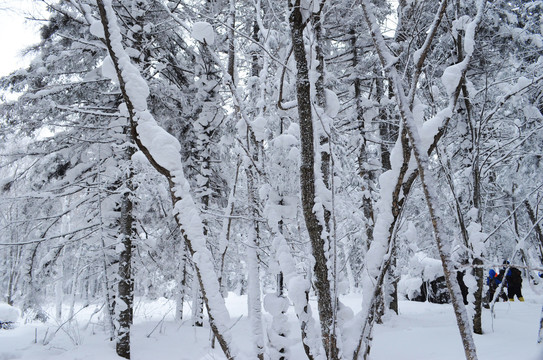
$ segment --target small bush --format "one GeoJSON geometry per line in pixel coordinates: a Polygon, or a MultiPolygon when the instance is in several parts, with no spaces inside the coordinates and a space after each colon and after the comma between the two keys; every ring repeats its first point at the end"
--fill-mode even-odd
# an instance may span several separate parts
{"type": "Polygon", "coordinates": [[[5,303],[0,303],[0,329],[12,329],[19,318],[20,314],[18,309],[5,303]]]}

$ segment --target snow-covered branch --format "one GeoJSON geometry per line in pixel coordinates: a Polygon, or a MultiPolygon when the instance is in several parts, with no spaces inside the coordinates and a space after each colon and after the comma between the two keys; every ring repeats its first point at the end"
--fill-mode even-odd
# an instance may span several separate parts
{"type": "Polygon", "coordinates": [[[211,328],[227,358],[231,359],[235,357],[236,351],[232,344],[229,325],[229,314],[220,291],[211,255],[207,248],[200,213],[190,193],[190,186],[184,175],[181,159],[179,152],[181,147],[179,141],[159,126],[147,108],[147,98],[149,94],[149,88],[136,66],[132,64],[122,44],[122,38],[110,0],[97,0],[109,55],[113,63],[125,105],[125,111],[130,121],[131,130],[135,141],[139,148],[157,171],[166,177],[168,181],[176,219],[180,227],[195,264],[199,281],[203,291],[209,314],[211,328]]]}
{"type": "MultiPolygon", "coordinates": [[[[450,293],[467,359],[477,359],[476,351],[466,310],[463,305],[459,286],[454,276],[453,267],[450,257],[450,241],[442,237],[446,232],[442,221],[443,217],[437,206],[437,194],[434,181],[428,167],[428,147],[424,146],[418,129],[401,80],[393,64],[394,58],[388,49],[386,45],[377,22],[373,14],[369,1],[362,0],[362,6],[366,22],[370,29],[373,41],[383,67],[387,73],[389,80],[393,85],[400,112],[401,118],[409,137],[424,192],[434,231],[435,238],[441,259],[447,283],[450,293]]],[[[465,50],[468,55],[462,62],[446,69],[443,78],[448,93],[451,97],[457,90],[466,71],[470,56],[473,52],[473,39],[476,27],[481,20],[484,6],[484,2],[479,0],[477,17],[467,25],[465,50]]],[[[364,340],[361,336],[360,342],[364,340]]]]}

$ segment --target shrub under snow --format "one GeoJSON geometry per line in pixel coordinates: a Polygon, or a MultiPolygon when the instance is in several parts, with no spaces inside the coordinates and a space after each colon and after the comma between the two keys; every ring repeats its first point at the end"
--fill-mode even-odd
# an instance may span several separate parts
{"type": "Polygon", "coordinates": [[[0,303],[0,329],[10,329],[13,325],[18,319],[20,314],[18,309],[5,303],[0,303]]]}

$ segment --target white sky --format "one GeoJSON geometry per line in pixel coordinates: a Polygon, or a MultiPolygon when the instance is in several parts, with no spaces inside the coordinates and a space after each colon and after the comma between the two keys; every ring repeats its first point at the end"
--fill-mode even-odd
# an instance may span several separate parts
{"type": "Polygon", "coordinates": [[[39,33],[37,24],[32,24],[32,21],[28,21],[24,18],[28,14],[39,15],[41,6],[35,3],[31,0],[0,0],[0,76],[6,75],[12,71],[22,67],[31,62],[29,57],[22,58],[21,53],[22,49],[30,45],[39,41],[39,33]]]}

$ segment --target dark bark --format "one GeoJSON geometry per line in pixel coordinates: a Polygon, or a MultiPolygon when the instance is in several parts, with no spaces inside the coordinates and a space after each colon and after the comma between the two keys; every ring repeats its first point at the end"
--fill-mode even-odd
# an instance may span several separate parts
{"type": "MultiPolygon", "coordinates": [[[[133,216],[133,210],[134,206],[133,201],[135,186],[133,179],[134,173],[131,164],[131,159],[135,152],[134,141],[130,123],[128,123],[123,130],[126,140],[122,161],[129,166],[123,173],[122,177],[119,181],[121,190],[119,230],[121,239],[122,249],[119,255],[118,276],[119,281],[118,285],[117,298],[115,299],[116,327],[116,351],[119,356],[127,359],[131,359],[131,348],[130,344],[131,330],[131,326],[133,322],[133,312],[134,282],[132,268],[133,239],[135,232],[135,220],[133,216]]],[[[140,31],[134,33],[133,38],[133,47],[139,49],[143,49],[143,33],[140,31]]],[[[142,13],[134,18],[130,18],[129,22],[143,28],[144,19],[142,13]]],[[[135,58],[134,63],[141,63],[145,56],[142,51],[141,58],[135,58]]],[[[134,4],[136,8],[141,10],[144,5],[139,1],[134,4]]]]}
{"type": "MultiPolygon", "coordinates": [[[[375,183],[376,175],[375,169],[369,169],[369,155],[367,149],[367,142],[365,128],[364,110],[361,102],[362,90],[362,81],[357,75],[353,82],[356,109],[357,123],[359,124],[362,141],[358,157],[358,163],[359,175],[362,180],[363,202],[362,207],[365,224],[365,232],[367,239],[364,250],[368,250],[373,239],[374,217],[373,202],[371,194],[375,183]]],[[[356,44],[357,36],[355,29],[351,29],[350,34],[351,38],[352,62],[352,67],[356,70],[359,63],[358,60],[359,50],[356,44]]]]}
{"type": "MultiPolygon", "coordinates": [[[[133,320],[133,290],[134,284],[132,272],[132,243],[134,220],[132,213],[133,205],[131,197],[133,192],[132,173],[130,169],[126,180],[127,188],[122,195],[121,204],[121,210],[120,229],[122,238],[121,242],[123,246],[119,258],[119,265],[118,274],[119,278],[118,291],[118,298],[115,305],[121,308],[118,314],[118,321],[116,351],[119,356],[130,360],[130,331],[133,320]]],[[[127,158],[130,159],[134,152],[130,144],[127,150],[127,158]]]]}
{"type": "MultiPolygon", "coordinates": [[[[322,23],[320,13],[312,15],[312,20],[316,40],[315,45],[315,54],[317,62],[316,70],[317,76],[315,83],[315,88],[317,104],[324,111],[326,108],[326,100],[324,84],[325,65],[324,61],[322,23]]],[[[324,184],[328,190],[331,190],[330,178],[331,174],[331,156],[329,146],[330,140],[328,134],[324,133],[319,134],[319,138],[321,161],[321,167],[322,179],[324,184]]],[[[330,229],[331,209],[324,207],[324,223],[326,228],[326,232],[330,235],[330,229]]],[[[321,10],[324,3],[323,1],[321,4],[321,10]]]]}
{"type": "MultiPolygon", "coordinates": [[[[356,75],[353,82],[357,121],[362,139],[358,156],[358,163],[359,175],[361,178],[361,188],[363,192],[362,203],[362,209],[364,217],[364,222],[366,238],[365,251],[369,250],[370,246],[373,241],[374,221],[374,216],[372,192],[376,184],[377,173],[380,169],[374,168],[370,168],[369,158],[369,154],[367,150],[366,125],[364,117],[364,109],[361,102],[362,92],[362,80],[356,75]]],[[[359,63],[358,58],[360,50],[357,45],[357,34],[354,28],[350,30],[350,42],[352,54],[352,67],[358,75],[358,68],[359,63]]],[[[380,113],[379,118],[383,118],[383,113],[380,113]]],[[[378,306],[382,309],[384,307],[378,306]]]]}
{"type": "Polygon", "coordinates": [[[483,334],[482,327],[482,312],[484,275],[483,260],[479,257],[473,258],[472,264],[474,265],[473,274],[476,280],[476,287],[474,295],[475,297],[474,308],[475,306],[475,313],[473,317],[473,332],[476,334],[483,334]]]}
{"type": "MultiPolygon", "coordinates": [[[[454,270],[449,252],[449,245],[443,237],[443,225],[442,220],[438,215],[435,199],[436,194],[431,177],[428,171],[426,154],[422,153],[421,148],[417,146],[413,146],[413,154],[417,163],[417,167],[421,182],[434,233],[434,236],[441,260],[443,269],[456,317],[457,323],[463,344],[466,358],[472,360],[477,359],[476,351],[466,312],[460,295],[460,290],[454,275],[454,270]]],[[[411,144],[417,145],[416,140],[418,136],[410,106],[402,85],[399,80],[399,76],[394,67],[387,67],[388,49],[383,47],[384,41],[378,28],[374,28],[375,19],[372,13],[370,13],[368,1],[364,0],[362,6],[366,22],[370,28],[373,41],[383,67],[387,70],[389,79],[395,90],[395,96],[397,100],[401,118],[408,135],[411,144]]]]}
{"type": "MultiPolygon", "coordinates": [[[[397,127],[398,120],[390,115],[385,107],[379,108],[379,129],[381,160],[381,171],[387,171],[392,169],[390,158],[390,148],[398,136],[397,127]]],[[[386,283],[383,291],[388,293],[387,296],[381,296],[381,301],[387,302],[386,307],[384,303],[380,306],[381,311],[376,313],[376,322],[381,323],[381,317],[384,313],[387,307],[398,315],[398,299],[397,288],[398,278],[394,275],[396,264],[396,251],[392,251],[391,255],[392,257],[388,273],[385,279],[386,283]]],[[[384,95],[385,90],[383,80],[379,71],[376,71],[376,100],[380,103],[384,95]]],[[[402,179],[407,170],[406,163],[404,162],[401,173],[402,179]]],[[[388,93],[389,98],[395,96],[390,85],[388,93]]],[[[399,199],[400,194],[399,187],[395,193],[395,199],[399,199]]],[[[410,152],[404,152],[404,159],[409,159],[410,152]]],[[[395,222],[400,213],[399,209],[395,215],[395,222]]],[[[406,143],[404,149],[408,148],[406,143]]]]}
{"type": "MultiPolygon", "coordinates": [[[[479,160],[479,143],[480,133],[479,126],[473,126],[473,122],[471,114],[472,110],[471,104],[469,100],[470,98],[467,88],[465,75],[460,80],[460,86],[463,96],[463,105],[465,108],[466,121],[471,134],[471,144],[472,142],[471,154],[473,158],[471,166],[473,186],[472,203],[473,207],[480,209],[481,203],[481,180],[479,160]]],[[[482,311],[483,295],[484,271],[481,266],[483,263],[482,254],[473,254],[472,264],[474,265],[473,274],[476,280],[476,285],[474,294],[475,300],[473,304],[475,310],[472,318],[473,324],[473,332],[477,334],[482,334],[482,311]]],[[[457,61],[460,62],[464,60],[463,47],[464,45],[462,33],[459,32],[457,38],[457,61]]],[[[476,221],[482,226],[481,212],[479,210],[477,219],[472,219],[472,221],[476,221]]],[[[457,0],[457,11],[459,11],[459,3],[457,0]]],[[[470,241],[469,241],[471,249],[474,249],[470,241]]]]}
{"type": "Polygon", "coordinates": [[[187,266],[187,262],[185,246],[181,239],[181,243],[178,245],[180,256],[180,262],[178,271],[180,278],[178,278],[177,287],[177,300],[176,309],[175,320],[182,321],[184,314],[183,310],[183,306],[185,299],[185,290],[187,286],[188,273],[187,266]]]}
{"type": "MultiPolygon", "coordinates": [[[[168,181],[172,203],[175,204],[183,199],[175,193],[174,188],[173,176],[168,169],[161,166],[151,154],[138,137],[136,127],[137,123],[134,106],[127,92],[126,83],[119,65],[119,60],[115,52],[112,47],[111,40],[111,35],[109,31],[109,22],[106,9],[102,0],[97,0],[101,21],[103,25],[107,50],[112,60],[119,82],[119,86],[128,111],[130,123],[131,134],[136,144],[154,168],[161,174],[165,176],[168,181]]],[[[220,345],[227,359],[234,359],[227,341],[215,324],[213,313],[208,307],[210,326],[220,345]]],[[[195,265],[196,274],[202,290],[204,300],[208,305],[208,299],[202,283],[202,276],[198,267],[195,265]]],[[[191,255],[195,253],[191,240],[186,235],[182,228],[181,230],[187,247],[191,255]]],[[[176,214],[176,220],[180,226],[182,224],[176,214]]]]}
{"type": "Polygon", "coordinates": [[[540,318],[540,325],[538,333],[538,339],[537,341],[539,345],[543,340],[543,308],[542,306],[542,310],[540,318]]]}
{"type": "Polygon", "coordinates": [[[235,77],[234,79],[235,71],[235,29],[236,17],[235,4],[235,0],[230,0],[230,4],[229,23],[230,28],[228,34],[228,57],[227,72],[230,76],[233,83],[235,83],[235,77]]]}
{"type": "MultiPolygon", "coordinates": [[[[312,247],[312,254],[315,260],[314,271],[314,284],[318,297],[318,306],[323,344],[328,359],[338,359],[337,343],[333,329],[333,308],[325,247],[325,242],[322,236],[323,228],[313,210],[315,203],[315,164],[314,133],[312,119],[310,85],[303,33],[305,27],[300,9],[300,0],[296,0],[294,6],[289,2],[291,12],[289,18],[293,48],[297,68],[296,89],[301,142],[301,155],[300,178],[302,204],[305,221],[312,247]]],[[[305,352],[309,355],[307,347],[305,352]]]]}
{"type": "Polygon", "coordinates": [[[204,317],[203,313],[204,301],[201,286],[198,278],[196,275],[193,279],[192,288],[193,286],[192,313],[192,326],[199,327],[204,327],[204,317]]]}
{"type": "Polygon", "coordinates": [[[399,314],[398,295],[398,280],[399,276],[396,274],[397,254],[397,249],[395,245],[392,251],[391,258],[391,262],[390,267],[388,271],[388,276],[387,276],[390,289],[388,294],[390,298],[388,300],[388,308],[393,311],[397,314],[399,314]]]}
{"type": "Polygon", "coordinates": [[[542,260],[543,262],[543,233],[541,227],[537,221],[537,219],[534,211],[529,201],[526,199],[524,202],[529,218],[531,222],[535,227],[536,239],[537,237],[538,243],[540,260],[542,260]]]}

